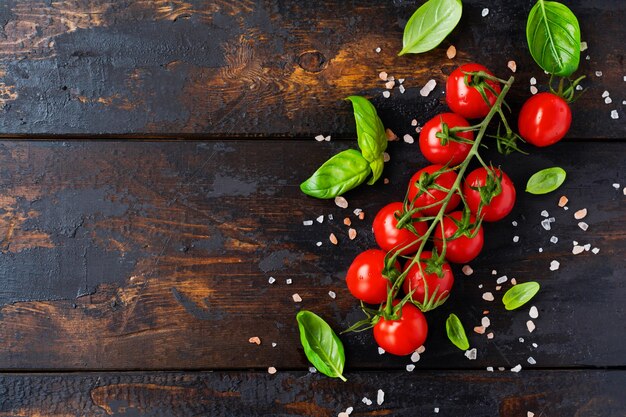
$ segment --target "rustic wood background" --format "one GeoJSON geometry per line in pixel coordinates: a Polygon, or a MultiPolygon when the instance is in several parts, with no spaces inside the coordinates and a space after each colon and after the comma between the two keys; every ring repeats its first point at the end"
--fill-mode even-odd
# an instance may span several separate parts
{"type": "Polygon", "coordinates": [[[587,49],[578,72],[586,75],[584,95],[573,105],[574,123],[566,141],[546,149],[530,149],[531,156],[486,154],[517,183],[519,200],[507,220],[486,226],[486,247],[467,278],[456,268],[454,294],[443,307],[429,314],[430,334],[424,354],[411,374],[404,370],[410,359],[380,356],[369,333],[343,336],[347,352],[347,384],[305,371],[309,366],[299,344],[294,314],[303,307],[320,313],[339,330],[360,318],[360,312],[344,285],[344,274],[356,253],[374,245],[370,223],[378,208],[402,197],[410,174],[426,164],[416,144],[391,142],[384,177],[390,181],[349,192],[349,210],[303,196],[297,185],[336,151],[355,146],[351,107],[341,99],[353,93],[371,97],[386,125],[398,135],[415,134],[412,118],[421,124],[445,108],[442,92],[446,74],[463,62],[480,61],[504,77],[511,74],[506,61],[517,61],[516,83],[509,100],[514,111],[529,94],[529,79],[534,76],[543,90],[549,79],[533,62],[525,47],[524,22],[533,2],[465,1],[462,23],[440,47],[428,54],[397,57],[403,26],[421,1],[316,2],[161,0],[4,0],[0,10],[0,178],[0,416],[147,415],[334,416],[352,405],[355,415],[429,416],[437,406],[442,416],[578,416],[626,416],[625,228],[626,136],[624,47],[626,3],[618,0],[566,1],[578,16],[587,49]],[[542,290],[533,301],[540,313],[534,333],[527,332],[528,308],[506,313],[500,302],[495,280],[502,275],[541,282],[542,290]],[[480,323],[483,310],[489,310],[494,340],[469,332],[479,357],[471,362],[447,341],[443,322],[454,311],[470,329],[480,323]],[[557,193],[534,197],[521,191],[532,172],[555,164],[567,170],[569,179],[557,193]],[[404,79],[405,94],[395,88],[386,100],[379,71],[404,79]],[[600,248],[600,253],[571,254],[573,240],[600,248]],[[587,207],[589,230],[582,232],[571,214],[587,207]],[[557,220],[550,232],[539,226],[544,208],[557,220]],[[424,99],[418,91],[431,78],[438,81],[436,90],[424,99]],[[342,218],[350,217],[359,235],[350,242],[342,218]],[[308,227],[301,223],[322,215],[335,217],[308,227]],[[556,206],[561,194],[569,196],[569,212],[556,206]],[[452,61],[444,53],[451,43],[459,50],[452,61]],[[480,298],[485,290],[497,294],[495,303],[480,298]],[[376,406],[376,390],[385,390],[385,403],[376,406]],[[317,134],[332,135],[331,143],[314,141],[317,134]],[[367,215],[361,222],[351,212],[361,207],[367,215]],[[340,239],[336,247],[327,240],[331,231],[340,239]],[[558,271],[548,270],[553,259],[562,263],[558,271]],[[261,337],[261,346],[247,343],[251,336],[261,337]],[[525,368],[517,375],[508,370],[519,363],[525,368]],[[375,402],[369,407],[360,401],[365,396],[375,402]],[[293,293],[301,295],[303,303],[293,303],[293,293]],[[605,89],[614,102],[604,104],[605,89]]]}

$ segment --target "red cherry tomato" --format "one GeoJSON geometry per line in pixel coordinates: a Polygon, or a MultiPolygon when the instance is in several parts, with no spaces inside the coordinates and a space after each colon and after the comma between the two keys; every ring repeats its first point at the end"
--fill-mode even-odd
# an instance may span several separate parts
{"type": "MultiPolygon", "coordinates": [[[[397,320],[386,320],[382,316],[374,327],[373,333],[377,344],[387,352],[392,354],[401,356],[411,354],[418,348],[423,345],[427,337],[428,327],[426,320],[422,312],[417,307],[407,302],[401,309],[401,317],[397,320]]],[[[398,301],[394,301],[395,306],[398,301]]]]}
{"type": "MultiPolygon", "coordinates": [[[[412,245],[400,251],[402,255],[407,255],[416,252],[419,246],[419,237],[409,230],[405,228],[397,229],[397,223],[396,214],[400,215],[403,211],[403,202],[393,202],[381,208],[374,219],[372,228],[376,241],[380,248],[387,252],[393,249],[399,249],[408,245],[412,245]]],[[[412,222],[413,226],[420,236],[424,234],[428,227],[426,222],[412,222]]],[[[415,214],[412,218],[418,218],[420,214],[415,214]]]]}
{"type": "MultiPolygon", "coordinates": [[[[469,63],[461,66],[453,71],[448,78],[446,85],[446,102],[452,111],[468,119],[482,118],[486,116],[495,102],[501,90],[499,84],[493,81],[487,81],[487,84],[491,86],[497,94],[494,94],[485,87],[485,93],[489,101],[490,105],[487,104],[478,90],[474,87],[465,84],[465,72],[471,72],[482,71],[487,73],[493,75],[487,68],[482,65],[474,63],[469,63]]],[[[472,76],[467,80],[471,82],[472,76]]]]}
{"type": "MultiPolygon", "coordinates": [[[[434,302],[438,302],[444,300],[448,297],[454,282],[453,274],[450,265],[446,262],[441,266],[443,274],[440,278],[436,272],[430,273],[426,271],[427,263],[420,260],[418,264],[421,264],[424,275],[420,272],[419,266],[417,263],[409,268],[410,261],[404,266],[403,271],[408,271],[403,286],[403,291],[407,294],[413,290],[412,299],[423,304],[425,303],[425,293],[424,276],[428,287],[428,298],[429,302],[434,296],[434,302]]],[[[432,257],[431,251],[423,251],[419,259],[428,259],[432,257]]]]}
{"type": "MultiPolygon", "coordinates": [[[[445,256],[448,261],[455,263],[467,263],[474,259],[481,252],[484,242],[484,237],[481,225],[478,231],[472,238],[463,235],[451,240],[448,239],[453,236],[459,228],[453,220],[462,221],[462,211],[456,211],[444,217],[443,224],[446,240],[446,251],[445,256]]],[[[435,235],[434,244],[440,253],[443,247],[441,226],[435,229],[435,235]]],[[[473,224],[475,221],[473,214],[470,219],[473,224]]]]}
{"type": "MultiPolygon", "coordinates": [[[[384,262],[386,252],[376,249],[370,249],[363,252],[356,257],[349,268],[346,277],[347,286],[351,294],[358,299],[371,304],[378,304],[387,300],[387,288],[391,286],[390,281],[383,276],[384,262]]],[[[400,267],[398,262],[395,265],[399,271],[400,267]]]]}
{"type": "MultiPolygon", "coordinates": [[[[484,221],[491,222],[500,220],[507,216],[513,208],[516,200],[516,190],[513,183],[509,177],[499,169],[495,169],[494,173],[496,177],[500,177],[501,193],[492,198],[490,203],[482,208],[481,212],[484,221]]],[[[477,211],[481,201],[480,191],[470,188],[484,186],[487,182],[488,172],[484,167],[480,167],[469,174],[465,179],[463,188],[463,192],[466,201],[472,213],[478,215],[477,211]]]]}
{"type": "Polygon", "coordinates": [[[524,104],[520,112],[518,122],[518,128],[520,136],[529,143],[539,147],[543,147],[551,145],[561,140],[569,130],[572,118],[570,107],[564,99],[551,93],[544,92],[535,95],[529,98],[524,104]]]}
{"type": "MultiPolygon", "coordinates": [[[[472,145],[467,143],[463,143],[450,140],[444,145],[441,144],[441,139],[435,135],[442,131],[442,123],[445,123],[449,129],[456,127],[470,127],[468,121],[462,117],[454,113],[442,113],[429,120],[423,127],[420,133],[419,140],[420,149],[425,158],[433,164],[448,164],[452,166],[457,165],[465,159],[470,151],[472,145]]],[[[472,131],[458,132],[456,135],[460,138],[472,141],[474,140],[474,135],[472,131]]]]}
{"type": "MultiPolygon", "coordinates": [[[[418,197],[419,192],[422,191],[418,183],[423,173],[432,174],[442,168],[444,165],[430,165],[416,172],[412,177],[409,184],[408,199],[413,202],[415,208],[424,207],[434,204],[437,205],[420,210],[421,214],[425,216],[435,216],[441,208],[441,204],[435,204],[442,201],[448,193],[443,191],[432,188],[432,185],[426,187],[426,190],[418,197]]],[[[451,170],[438,176],[433,182],[446,189],[451,188],[457,178],[457,174],[451,170]]],[[[454,210],[461,200],[460,195],[454,194],[451,198],[446,208],[446,213],[454,210]]]]}

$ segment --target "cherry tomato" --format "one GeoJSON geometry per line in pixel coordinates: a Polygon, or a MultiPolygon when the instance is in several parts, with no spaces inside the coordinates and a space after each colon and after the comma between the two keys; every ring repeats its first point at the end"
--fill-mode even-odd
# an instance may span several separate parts
{"type": "Polygon", "coordinates": [[[561,140],[569,130],[572,118],[570,107],[564,99],[551,93],[543,92],[530,97],[524,104],[520,112],[518,122],[518,128],[520,136],[529,143],[539,147],[543,147],[551,145],[561,140]]]}
{"type": "MultiPolygon", "coordinates": [[[[437,273],[433,272],[432,273],[426,272],[427,263],[421,260],[418,263],[422,265],[423,276],[418,265],[417,263],[409,268],[410,261],[404,266],[403,271],[408,271],[407,275],[403,284],[403,289],[406,294],[414,290],[412,297],[413,300],[423,304],[425,303],[425,289],[423,277],[425,276],[428,289],[428,300],[432,299],[434,294],[435,299],[434,302],[438,302],[447,298],[454,283],[454,277],[450,265],[446,262],[441,266],[443,274],[440,278],[437,273]]],[[[432,257],[431,251],[423,251],[419,259],[428,259],[432,257]]]]}
{"type": "MultiPolygon", "coordinates": [[[[387,288],[391,286],[390,281],[382,275],[384,267],[384,259],[387,252],[377,249],[370,249],[363,252],[356,257],[349,268],[347,273],[346,280],[348,288],[352,295],[358,299],[371,304],[377,304],[383,302],[387,299],[387,288]]],[[[400,266],[398,262],[395,265],[399,271],[400,266]]]]}
{"type": "MultiPolygon", "coordinates": [[[[481,94],[475,87],[466,85],[464,72],[471,72],[482,71],[487,73],[493,75],[487,68],[479,64],[473,63],[469,63],[461,66],[453,71],[448,78],[446,85],[446,102],[452,111],[468,119],[482,118],[486,116],[495,102],[501,90],[499,84],[493,81],[487,81],[487,84],[491,86],[497,94],[494,95],[489,89],[485,88],[485,93],[489,101],[490,105],[487,104],[481,94]]],[[[471,75],[467,80],[471,82],[472,78],[471,75]]]]}
{"type": "MultiPolygon", "coordinates": [[[[514,185],[510,178],[503,172],[499,169],[494,169],[494,173],[496,177],[500,177],[501,192],[491,199],[490,203],[482,208],[481,212],[484,221],[491,222],[500,220],[507,216],[513,208],[516,200],[516,190],[514,185]]],[[[480,192],[471,188],[484,186],[487,182],[488,171],[483,167],[480,167],[469,174],[465,179],[463,188],[463,192],[466,201],[472,213],[478,215],[477,211],[481,201],[480,192]]]]}
{"type": "MultiPolygon", "coordinates": [[[[377,344],[387,352],[392,354],[401,356],[411,354],[425,342],[427,336],[428,326],[425,318],[422,312],[416,307],[410,303],[406,303],[401,310],[401,317],[397,320],[385,320],[382,316],[374,327],[373,333],[377,344]]],[[[393,302],[395,306],[398,301],[393,302]]]]}
{"type": "MultiPolygon", "coordinates": [[[[421,189],[418,184],[421,177],[422,173],[432,174],[442,168],[444,165],[430,165],[416,172],[412,177],[409,184],[408,196],[409,200],[413,202],[415,208],[424,207],[440,202],[446,197],[447,192],[435,189],[431,186],[427,186],[423,193],[417,197],[421,189]]],[[[451,170],[438,176],[433,182],[446,189],[451,188],[457,178],[457,174],[451,170]]],[[[446,208],[446,213],[454,210],[461,200],[460,195],[454,194],[451,198],[446,208]]],[[[421,214],[425,216],[433,216],[437,214],[441,207],[441,203],[437,205],[421,210],[421,214]]]]}
{"type": "MultiPolygon", "coordinates": [[[[405,228],[398,229],[396,215],[403,213],[403,202],[393,202],[381,208],[374,219],[372,228],[376,241],[380,248],[387,252],[393,249],[399,249],[408,245],[412,245],[400,251],[402,255],[407,255],[416,252],[419,246],[419,237],[409,230],[405,228]]],[[[412,222],[413,226],[420,236],[424,234],[427,230],[428,226],[426,222],[412,222]]],[[[418,218],[420,214],[414,214],[412,218],[418,218]]]]}
{"type": "MultiPolygon", "coordinates": [[[[453,236],[459,228],[453,220],[462,221],[462,211],[456,211],[444,217],[443,223],[446,239],[446,252],[445,256],[448,261],[455,263],[467,263],[474,259],[481,252],[484,242],[484,237],[481,225],[478,231],[472,238],[463,235],[451,240],[448,239],[453,236]]],[[[440,226],[435,229],[435,235],[434,244],[440,253],[442,249],[442,232],[440,226]]],[[[475,223],[475,218],[472,214],[470,218],[471,222],[475,223]]]]}
{"type": "MultiPolygon", "coordinates": [[[[452,166],[457,165],[465,159],[470,151],[472,145],[468,143],[463,143],[450,140],[444,145],[441,144],[441,139],[435,136],[442,131],[442,123],[445,123],[449,129],[456,127],[470,127],[468,121],[462,117],[454,113],[442,113],[429,120],[423,127],[420,133],[419,140],[420,149],[425,158],[433,164],[448,164],[452,166]]],[[[474,140],[474,135],[472,131],[458,132],[456,135],[460,138],[472,141],[474,140]]]]}

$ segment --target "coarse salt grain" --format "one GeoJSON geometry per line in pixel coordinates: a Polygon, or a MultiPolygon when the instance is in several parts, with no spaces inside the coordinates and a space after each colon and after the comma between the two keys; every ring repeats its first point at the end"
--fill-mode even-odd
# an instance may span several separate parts
{"type": "Polygon", "coordinates": [[[453,59],[456,55],[456,49],[454,45],[450,45],[446,52],[446,57],[447,55],[448,59],[453,59]]]}
{"type": "Polygon", "coordinates": [[[385,88],[388,89],[393,89],[393,88],[395,85],[395,80],[390,80],[385,83],[385,88]]]}
{"type": "Polygon", "coordinates": [[[515,227],[519,226],[518,225],[518,222],[516,221],[512,221],[512,225],[515,227]]]}
{"type": "Polygon", "coordinates": [[[496,281],[497,284],[502,284],[508,280],[508,278],[505,274],[504,276],[499,277],[496,281]]]}
{"type": "Polygon", "coordinates": [[[490,366],[486,367],[486,370],[489,372],[493,372],[494,370],[494,368],[490,366]]]}
{"type": "Polygon", "coordinates": [[[600,249],[596,247],[595,246],[592,250],[591,248],[591,252],[595,254],[599,253],[600,249]]]}
{"type": "Polygon", "coordinates": [[[345,198],[341,196],[336,196],[338,197],[335,197],[334,201],[337,206],[341,208],[347,208],[348,206],[348,202],[345,198]]]}
{"type": "Polygon", "coordinates": [[[317,241],[319,242],[316,242],[316,246],[318,246],[318,247],[322,246],[323,243],[321,241],[317,241]]]}
{"type": "Polygon", "coordinates": [[[534,95],[538,93],[538,90],[536,86],[532,85],[530,87],[530,93],[534,95]]]}
{"type": "Polygon", "coordinates": [[[485,292],[482,296],[483,299],[487,301],[492,301],[494,300],[494,296],[493,295],[491,292],[485,292]]]}
{"type": "Polygon", "coordinates": [[[609,96],[609,93],[606,89],[602,94],[602,98],[605,98],[609,96]]]}
{"type": "Polygon", "coordinates": [[[407,134],[406,133],[403,137],[404,142],[409,143],[407,144],[412,144],[414,143],[414,139],[411,135],[407,134]]]}
{"type": "MultiPolygon", "coordinates": [[[[365,213],[364,212],[360,212],[358,216],[359,220],[364,220],[365,216],[365,213]]],[[[387,182],[388,184],[388,180],[387,179],[384,180],[387,180],[386,184],[387,182]]]]}
{"type": "Polygon", "coordinates": [[[565,196],[561,196],[559,200],[558,205],[560,207],[564,207],[568,202],[568,198],[565,196]]]}
{"type": "Polygon", "coordinates": [[[379,47],[378,46],[375,50],[376,53],[380,53],[382,49],[379,47]]]}
{"type": "Polygon", "coordinates": [[[350,240],[354,240],[355,239],[357,235],[357,231],[355,229],[351,228],[348,231],[348,235],[350,240]]]}
{"type": "Polygon", "coordinates": [[[532,343],[532,346],[535,348],[539,347],[538,346],[538,344],[536,343],[532,343]]]}
{"type": "Polygon", "coordinates": [[[602,71],[595,71],[595,75],[598,77],[601,77],[603,75],[602,71]]]}
{"type": "Polygon", "coordinates": [[[315,140],[319,142],[324,141],[324,136],[322,135],[317,135],[316,137],[315,135],[315,140]]]}
{"type": "Polygon", "coordinates": [[[440,411],[439,407],[435,407],[434,410],[435,413],[439,413],[439,409],[440,411]]]}
{"type": "Polygon", "coordinates": [[[626,187],[624,187],[623,192],[624,195],[626,195],[626,187]]]}
{"type": "Polygon", "coordinates": [[[516,72],[516,62],[513,60],[509,60],[507,64],[508,68],[514,73],[516,72]]]}
{"type": "Polygon", "coordinates": [[[348,217],[344,218],[344,222],[343,220],[344,225],[349,226],[351,225],[351,219],[348,217]]]}
{"type": "Polygon", "coordinates": [[[521,371],[522,367],[520,364],[516,365],[515,367],[511,368],[511,372],[517,373],[521,371]]]}
{"type": "Polygon", "coordinates": [[[547,217],[545,218],[549,217],[549,212],[547,210],[543,210],[540,214],[542,217],[547,217]]]}
{"type": "Polygon", "coordinates": [[[417,126],[418,123],[416,119],[413,119],[411,122],[411,126],[417,126]]]}
{"type": "Polygon", "coordinates": [[[321,215],[317,217],[316,220],[317,222],[321,224],[322,222],[323,224],[324,219],[324,215],[321,215]]]}
{"type": "Polygon", "coordinates": [[[379,347],[378,348],[378,353],[379,355],[383,355],[385,352],[385,350],[383,348],[379,347]]]}
{"type": "Polygon", "coordinates": [[[547,219],[545,219],[541,221],[541,225],[544,229],[548,231],[551,230],[551,222],[547,219]]]}
{"type": "Polygon", "coordinates": [[[273,277],[269,277],[268,282],[270,284],[272,284],[277,280],[273,277]]]}
{"type": "Polygon", "coordinates": [[[493,339],[494,338],[494,334],[495,333],[491,332],[487,334],[487,338],[489,339],[493,339]]]}
{"type": "Polygon", "coordinates": [[[314,367],[312,366],[308,368],[310,373],[317,373],[317,369],[314,367]]]}
{"type": "Polygon", "coordinates": [[[487,317],[482,317],[481,321],[481,325],[485,328],[488,328],[490,325],[490,319],[487,317]]]}
{"type": "Polygon", "coordinates": [[[529,316],[534,319],[537,319],[539,315],[538,310],[536,306],[531,306],[530,310],[529,311],[529,316]]]}
{"type": "Polygon", "coordinates": [[[589,226],[587,223],[583,222],[579,222],[578,224],[579,228],[583,230],[583,231],[587,231],[589,226]]]}
{"type": "Polygon", "coordinates": [[[433,91],[437,84],[435,80],[431,79],[424,86],[420,91],[420,95],[424,97],[426,97],[433,91]]]}
{"type": "Polygon", "coordinates": [[[384,398],[385,394],[383,390],[379,389],[377,392],[377,403],[378,405],[382,405],[384,401],[384,398]]]}
{"type": "Polygon", "coordinates": [[[511,279],[510,281],[513,286],[517,284],[516,280],[515,278],[511,278],[511,279]]]}
{"type": "Polygon", "coordinates": [[[612,99],[610,97],[606,97],[604,101],[606,105],[607,104],[611,104],[612,103],[612,99]]]}
{"type": "Polygon", "coordinates": [[[528,320],[526,323],[527,328],[530,334],[531,333],[534,331],[536,327],[533,321],[532,320],[528,320]]]}
{"type": "Polygon", "coordinates": [[[489,9],[487,8],[483,8],[482,13],[481,11],[481,16],[484,17],[486,17],[489,13],[489,9]]]}
{"type": "Polygon", "coordinates": [[[585,244],[584,246],[584,250],[587,251],[589,251],[591,248],[591,244],[585,244]]]}
{"type": "Polygon", "coordinates": [[[389,162],[390,160],[390,156],[387,152],[383,152],[383,158],[384,162],[389,162]]]}
{"type": "Polygon", "coordinates": [[[497,275],[497,269],[496,271],[495,269],[491,271],[492,276],[493,275],[497,275]]]}
{"type": "Polygon", "coordinates": [[[390,129],[388,128],[385,130],[388,141],[394,141],[398,140],[398,139],[397,135],[390,129]]]}
{"type": "Polygon", "coordinates": [[[613,183],[612,185],[616,190],[620,188],[620,184],[618,183],[613,183]]]}
{"type": "Polygon", "coordinates": [[[543,252],[543,248],[538,248],[538,252],[541,253],[543,252]]]}
{"type": "Polygon", "coordinates": [[[554,236],[553,235],[550,239],[550,242],[554,244],[556,244],[558,241],[558,237],[554,236]]]}
{"type": "Polygon", "coordinates": [[[337,417],[349,417],[349,414],[344,411],[345,412],[342,412],[338,413],[337,417]]]}
{"type": "Polygon", "coordinates": [[[513,237],[513,242],[515,243],[519,242],[519,235],[518,237],[517,235],[513,237]]]}
{"type": "Polygon", "coordinates": [[[523,342],[525,341],[523,337],[519,337],[518,341],[521,343],[525,343],[523,342]]]}
{"type": "Polygon", "coordinates": [[[286,279],[286,283],[287,285],[291,285],[293,281],[291,280],[293,279],[290,278],[286,279]]]}
{"type": "Polygon", "coordinates": [[[403,78],[399,78],[398,80],[399,84],[401,84],[406,80],[403,78]]]}
{"type": "Polygon", "coordinates": [[[400,85],[399,88],[400,93],[403,94],[404,94],[406,90],[404,86],[402,85],[400,85]]]}
{"type": "Polygon", "coordinates": [[[382,94],[384,98],[389,98],[390,96],[390,92],[388,91],[383,91],[382,94]]]}
{"type": "Polygon", "coordinates": [[[424,353],[426,349],[423,345],[419,347],[416,351],[418,354],[422,354],[424,353]]]}
{"type": "Polygon", "coordinates": [[[535,77],[531,77],[529,81],[530,83],[530,85],[536,85],[537,83],[536,79],[535,77]]]}
{"type": "Polygon", "coordinates": [[[302,298],[301,297],[298,293],[294,293],[292,296],[293,301],[297,303],[302,302],[302,298]]]}
{"type": "Polygon", "coordinates": [[[464,265],[462,268],[462,272],[467,276],[469,276],[473,274],[473,270],[470,265],[464,265]]]}
{"type": "Polygon", "coordinates": [[[477,349],[475,348],[471,348],[473,349],[468,350],[465,352],[465,356],[470,360],[476,360],[477,356],[477,349]]]}
{"type": "Polygon", "coordinates": [[[277,343],[276,342],[272,342],[271,345],[273,348],[277,346],[277,343]]]}
{"type": "Polygon", "coordinates": [[[536,360],[531,356],[532,357],[528,357],[527,362],[532,365],[535,365],[536,364],[536,360]]]}
{"type": "Polygon", "coordinates": [[[581,52],[587,50],[588,47],[587,42],[583,41],[581,41],[580,44],[580,50],[581,52]]]}
{"type": "Polygon", "coordinates": [[[329,297],[333,299],[337,298],[336,297],[336,293],[335,292],[331,290],[331,291],[328,292],[329,297]]]}
{"type": "Polygon", "coordinates": [[[414,352],[413,352],[410,358],[410,360],[414,363],[419,361],[420,359],[420,354],[416,351],[414,352]]]}
{"type": "Polygon", "coordinates": [[[277,371],[275,367],[269,367],[268,369],[268,373],[272,375],[276,373],[277,371]]]}
{"type": "Polygon", "coordinates": [[[372,405],[372,400],[371,400],[367,397],[363,397],[362,400],[363,403],[369,406],[372,405]]]}
{"type": "Polygon", "coordinates": [[[415,368],[415,365],[411,364],[407,364],[409,365],[406,365],[406,369],[408,372],[412,372],[415,368]]]}
{"type": "Polygon", "coordinates": [[[554,260],[552,260],[549,268],[551,271],[555,271],[559,269],[560,263],[558,261],[554,260]]]}
{"type": "Polygon", "coordinates": [[[527,413],[527,417],[534,417],[535,414],[532,412],[528,411],[527,413]]]}
{"type": "Polygon", "coordinates": [[[573,247],[572,252],[575,255],[582,253],[584,250],[584,246],[577,245],[573,247]]]}
{"type": "Polygon", "coordinates": [[[348,407],[345,411],[348,415],[353,414],[351,413],[355,410],[354,409],[353,407],[348,407]]]}
{"type": "Polygon", "coordinates": [[[356,208],[353,210],[353,214],[356,216],[360,215],[363,211],[361,208],[356,208]]]}
{"type": "Polygon", "coordinates": [[[483,284],[479,284],[478,287],[479,289],[483,288],[483,284]]]}
{"type": "Polygon", "coordinates": [[[383,71],[379,73],[379,78],[384,81],[387,81],[388,77],[388,76],[387,72],[383,71]]]}
{"type": "Polygon", "coordinates": [[[613,119],[617,119],[619,118],[619,114],[618,114],[617,110],[612,110],[610,114],[611,118],[613,119]]]}
{"type": "Polygon", "coordinates": [[[480,334],[484,334],[485,332],[485,328],[482,326],[475,326],[473,330],[474,330],[475,333],[480,334]]]}
{"type": "Polygon", "coordinates": [[[255,336],[256,337],[250,337],[249,339],[249,343],[259,345],[261,344],[261,342],[260,338],[255,336]]]}
{"type": "Polygon", "coordinates": [[[337,237],[336,237],[334,233],[332,233],[329,235],[329,239],[332,244],[337,245],[338,243],[337,237]]]}
{"type": "Polygon", "coordinates": [[[331,214],[330,213],[327,217],[329,221],[332,221],[333,219],[333,215],[331,214]]]}
{"type": "Polygon", "coordinates": [[[313,220],[305,220],[304,222],[303,220],[303,225],[305,226],[309,226],[313,225],[313,220]]]}
{"type": "Polygon", "coordinates": [[[495,287],[496,291],[498,291],[503,287],[500,285],[498,285],[495,287]]]}

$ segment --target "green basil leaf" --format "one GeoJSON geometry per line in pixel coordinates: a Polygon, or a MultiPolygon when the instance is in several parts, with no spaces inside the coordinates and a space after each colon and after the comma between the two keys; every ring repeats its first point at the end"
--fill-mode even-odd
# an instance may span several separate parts
{"type": "Polygon", "coordinates": [[[343,194],[349,190],[354,188],[365,181],[371,171],[368,161],[356,150],[350,149],[341,152],[335,155],[327,161],[308,179],[300,185],[301,191],[308,195],[322,199],[329,199],[343,194]]]}
{"type": "Polygon", "coordinates": [[[524,283],[518,284],[509,289],[503,296],[502,300],[506,310],[513,310],[519,308],[530,300],[536,295],[540,288],[540,285],[536,282],[526,282],[524,283]]]}
{"type": "Polygon", "coordinates": [[[462,13],[462,4],[461,0],[429,0],[417,9],[405,26],[403,38],[403,47],[398,55],[403,55],[407,53],[422,53],[433,49],[441,43],[445,38],[456,26],[460,20],[462,13]]]}
{"type": "Polygon", "coordinates": [[[557,189],[562,185],[566,178],[566,171],[559,167],[551,167],[539,171],[531,176],[526,185],[526,192],[533,194],[545,194],[553,191],[557,189]]]}
{"type": "Polygon", "coordinates": [[[378,115],[375,108],[370,101],[363,97],[359,96],[350,96],[345,99],[352,102],[354,114],[356,122],[357,138],[359,147],[363,156],[368,162],[372,162],[379,158],[387,147],[387,138],[383,124],[378,115]]]}
{"type": "Polygon", "coordinates": [[[313,364],[318,371],[330,377],[339,378],[345,382],[346,378],[342,375],[345,362],[345,357],[344,348],[342,342],[328,324],[321,318],[310,311],[302,310],[296,316],[300,333],[300,339],[308,360],[313,364]]]}
{"type": "Polygon", "coordinates": [[[368,185],[372,185],[379,179],[382,174],[384,165],[384,158],[382,154],[379,158],[375,160],[370,163],[370,167],[372,172],[372,176],[368,182],[368,185]]]}
{"type": "Polygon", "coordinates": [[[580,57],[580,28],[577,18],[568,7],[558,2],[539,0],[531,10],[528,17],[526,29],[526,34],[530,52],[533,58],[542,69],[557,76],[568,77],[576,71],[579,65],[580,57]]]}
{"type": "Polygon", "coordinates": [[[450,314],[446,322],[446,330],[449,340],[456,346],[463,351],[468,350],[470,346],[465,331],[461,322],[459,318],[454,314],[450,314]]]}

